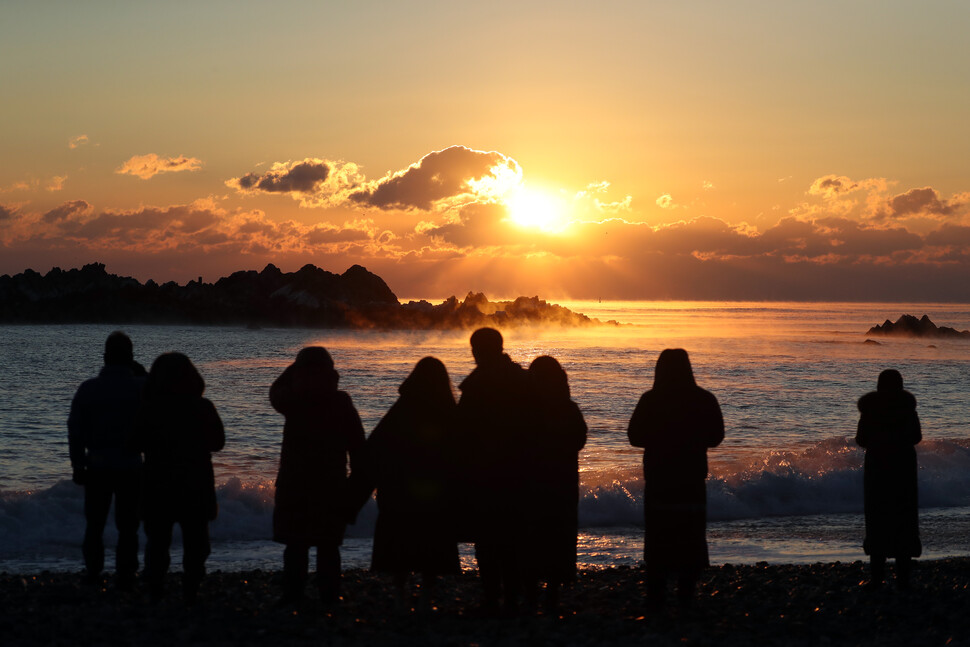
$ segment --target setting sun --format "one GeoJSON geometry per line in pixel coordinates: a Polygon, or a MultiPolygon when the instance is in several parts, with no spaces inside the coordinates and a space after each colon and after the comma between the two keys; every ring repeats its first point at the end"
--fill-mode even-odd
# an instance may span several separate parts
{"type": "Polygon", "coordinates": [[[563,199],[544,191],[529,189],[520,187],[505,198],[505,202],[509,213],[508,219],[514,224],[523,228],[541,229],[545,231],[561,231],[565,225],[565,215],[567,207],[563,199]]]}

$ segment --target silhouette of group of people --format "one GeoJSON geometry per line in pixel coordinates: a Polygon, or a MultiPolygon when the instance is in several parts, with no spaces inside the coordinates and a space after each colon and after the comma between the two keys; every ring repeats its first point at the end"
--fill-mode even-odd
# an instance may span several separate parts
{"type": "MultiPolygon", "coordinates": [[[[330,605],[340,600],[341,547],[346,527],[376,490],[378,513],[373,542],[372,570],[391,575],[400,605],[406,603],[409,577],[421,575],[421,607],[430,607],[437,577],[460,571],[458,543],[473,542],[486,613],[535,611],[543,588],[547,610],[558,607],[560,588],[576,580],[579,485],[578,455],[587,440],[587,425],[570,392],[567,375],[555,357],[539,356],[525,369],[504,352],[502,335],[495,329],[481,328],[470,337],[475,369],[460,383],[457,401],[444,363],[430,356],[420,360],[398,389],[399,397],[368,437],[349,395],[339,389],[339,375],[326,348],[305,347],[270,387],[270,404],[285,417],[273,516],[273,539],[284,544],[281,604],[298,604],[306,592],[311,548],[316,548],[316,584],[322,601],[330,605]]],[[[117,331],[105,341],[104,367],[96,378],[84,382],[73,399],[68,425],[74,481],[85,487],[86,530],[83,545],[87,579],[99,582],[104,565],[103,532],[112,498],[118,534],[116,577],[119,588],[132,588],[138,567],[138,525],[142,519],[147,539],[144,576],[153,599],[163,595],[173,528],[179,522],[183,537],[183,594],[188,602],[197,596],[210,550],[208,528],[217,511],[211,453],[222,449],[226,434],[213,404],[203,396],[205,381],[183,353],[164,353],[147,372],[134,360],[131,340],[117,331]]],[[[707,451],[724,440],[724,422],[716,397],[696,384],[687,351],[667,348],[657,360],[653,387],[642,395],[628,424],[629,443],[643,448],[646,591],[648,606],[663,606],[670,577],[676,577],[678,602],[690,605],[700,573],[709,564],[706,530],[707,451]]],[[[861,398],[857,443],[865,449],[865,553],[871,556],[872,587],[884,581],[886,558],[896,558],[898,584],[908,584],[911,557],[919,557],[915,445],[921,438],[915,398],[903,389],[900,373],[890,370],[880,374],[877,391],[861,398]]]]}
{"type": "Polygon", "coordinates": [[[116,557],[116,577],[119,588],[130,589],[134,584],[138,563],[138,525],[143,520],[146,539],[144,575],[153,598],[162,597],[170,561],[170,549],[174,524],[179,523],[183,539],[183,595],[188,602],[196,597],[205,573],[205,562],[210,552],[208,523],[216,517],[217,507],[211,452],[221,450],[225,442],[224,426],[212,403],[204,397],[204,380],[186,355],[173,352],[159,355],[148,372],[134,360],[132,342],[126,334],[115,331],[105,341],[104,366],[98,376],[83,383],[74,396],[68,421],[69,447],[74,482],[85,486],[84,509],[87,524],[83,543],[86,577],[90,582],[98,582],[104,566],[103,533],[112,499],[115,504],[115,521],[119,534],[116,557]]]}

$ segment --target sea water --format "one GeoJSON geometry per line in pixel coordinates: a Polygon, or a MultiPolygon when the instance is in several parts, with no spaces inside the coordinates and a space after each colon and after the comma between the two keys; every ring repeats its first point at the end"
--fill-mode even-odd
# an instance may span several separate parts
{"type": "MultiPolygon", "coordinates": [[[[927,315],[939,325],[970,329],[970,305],[934,304],[563,302],[569,308],[615,324],[582,328],[522,328],[505,331],[507,353],[525,365],[540,354],[557,357],[569,374],[571,390],[589,425],[589,441],[580,456],[581,484],[579,562],[587,568],[636,563],[642,556],[642,453],[627,443],[626,426],[640,394],[651,386],[656,358],[664,347],[687,348],[699,384],[717,395],[725,417],[726,437],[722,445],[709,452],[708,535],[714,563],[843,561],[863,558],[862,452],[854,443],[858,397],[874,388],[879,371],[896,367],[917,399],[925,440],[918,446],[921,529],[926,559],[970,554],[970,340],[882,339],[866,344],[866,329],[902,314],[927,315]]],[[[214,455],[220,513],[211,526],[213,545],[210,569],[280,568],[282,547],[270,541],[273,494],[283,420],[268,404],[268,387],[305,345],[328,347],[341,376],[340,386],[351,395],[369,433],[397,397],[397,388],[419,358],[430,354],[444,361],[456,386],[473,368],[467,332],[416,331],[401,332],[134,325],[122,327],[134,340],[136,358],[147,366],[162,351],[184,351],[198,367],[227,429],[226,449],[214,455]]],[[[90,325],[0,326],[0,571],[80,570],[83,527],[83,490],[71,482],[65,424],[76,386],[99,371],[105,337],[118,326],[90,325]]],[[[344,567],[367,567],[376,507],[371,501],[348,531],[343,550],[344,567]]],[[[469,546],[462,547],[463,564],[474,565],[469,546]]],[[[109,520],[105,541],[112,546],[116,536],[109,520]]]]}

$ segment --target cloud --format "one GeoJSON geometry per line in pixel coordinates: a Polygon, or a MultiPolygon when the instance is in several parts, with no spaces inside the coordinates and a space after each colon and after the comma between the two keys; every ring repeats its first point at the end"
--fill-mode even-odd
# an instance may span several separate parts
{"type": "Polygon", "coordinates": [[[231,178],[225,182],[226,186],[233,188],[244,195],[271,194],[287,194],[305,207],[331,207],[346,203],[350,192],[360,187],[364,180],[357,163],[328,160],[316,158],[306,158],[300,161],[277,162],[265,173],[249,173],[240,177],[231,178]]]}
{"type": "Polygon", "coordinates": [[[419,226],[418,231],[432,237],[463,248],[470,247],[482,247],[523,243],[522,232],[514,231],[506,220],[509,212],[504,205],[496,203],[472,203],[461,208],[457,220],[438,226],[419,226]]]}
{"type": "Polygon", "coordinates": [[[874,206],[872,215],[876,220],[887,219],[899,219],[909,217],[924,217],[936,219],[944,219],[966,212],[970,201],[970,193],[955,194],[950,200],[942,199],[938,191],[930,187],[911,189],[905,192],[894,196],[874,206]]]}
{"type": "Polygon", "coordinates": [[[48,183],[46,190],[49,192],[54,192],[59,191],[63,189],[64,184],[68,178],[68,176],[54,176],[48,183]]]}
{"type": "Polygon", "coordinates": [[[715,188],[715,186],[712,182],[708,180],[704,180],[703,182],[702,180],[702,189],[706,191],[711,190],[715,188]]]}
{"type": "Polygon", "coordinates": [[[3,222],[13,220],[19,209],[16,207],[0,203],[0,222],[3,222]]]}
{"type": "Polygon", "coordinates": [[[70,149],[76,149],[80,147],[89,143],[89,138],[87,134],[83,134],[73,137],[69,140],[68,145],[70,149]]]}
{"type": "Polygon", "coordinates": [[[66,202],[42,215],[42,221],[49,223],[54,223],[69,219],[79,214],[87,213],[92,206],[84,200],[75,200],[66,202]]]}
{"type": "Polygon", "coordinates": [[[307,158],[301,161],[294,162],[290,161],[275,163],[270,170],[263,174],[249,173],[241,177],[229,179],[226,184],[245,193],[256,193],[260,192],[275,193],[300,193],[309,194],[317,192],[330,175],[331,167],[329,163],[323,160],[314,158],[307,158]]]}
{"type": "Polygon", "coordinates": [[[431,210],[436,203],[452,198],[499,193],[493,185],[521,180],[522,170],[515,160],[495,151],[487,152],[470,149],[462,146],[454,146],[430,153],[404,170],[388,174],[382,179],[369,183],[365,187],[350,193],[349,197],[352,202],[385,210],[396,209],[412,209],[431,210]]]}
{"type": "Polygon", "coordinates": [[[674,209],[678,205],[675,205],[671,195],[669,194],[664,194],[659,197],[655,201],[658,206],[663,209],[674,209]]]}
{"type": "Polygon", "coordinates": [[[847,177],[831,174],[815,179],[807,192],[811,195],[819,196],[827,200],[831,200],[842,197],[848,194],[859,190],[874,191],[887,191],[889,183],[885,178],[870,178],[859,181],[854,181],[847,177]]]}
{"type": "Polygon", "coordinates": [[[149,179],[160,173],[188,171],[195,171],[200,169],[202,165],[201,160],[182,156],[171,158],[160,158],[157,154],[150,154],[133,156],[114,172],[118,174],[126,174],[139,177],[144,180],[149,179]]]}

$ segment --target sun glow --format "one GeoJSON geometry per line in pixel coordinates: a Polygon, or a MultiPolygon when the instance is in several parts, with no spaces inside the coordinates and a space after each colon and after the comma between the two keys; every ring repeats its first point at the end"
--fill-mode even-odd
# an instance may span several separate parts
{"type": "Polygon", "coordinates": [[[565,200],[553,194],[540,190],[520,187],[506,195],[504,201],[507,207],[509,221],[522,228],[535,229],[540,229],[547,232],[561,232],[566,226],[567,205],[565,200]]]}

